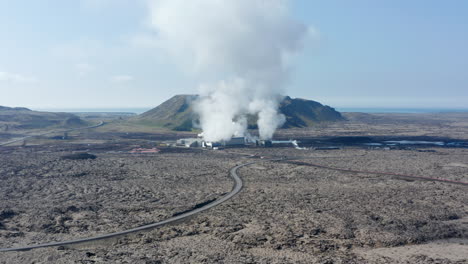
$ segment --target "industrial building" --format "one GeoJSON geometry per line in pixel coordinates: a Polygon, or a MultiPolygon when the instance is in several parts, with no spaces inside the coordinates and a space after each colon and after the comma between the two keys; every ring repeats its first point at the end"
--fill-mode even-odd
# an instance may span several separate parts
{"type": "Polygon", "coordinates": [[[273,142],[270,140],[256,140],[256,146],[265,147],[271,147],[273,146],[273,142]]]}
{"type": "MultiPolygon", "coordinates": [[[[189,148],[195,148],[199,147],[202,148],[217,149],[241,147],[253,146],[260,147],[269,148],[275,146],[280,147],[284,147],[292,145],[295,148],[299,150],[305,150],[308,148],[300,147],[299,144],[300,142],[296,140],[266,140],[260,139],[254,140],[248,137],[234,137],[229,140],[215,141],[206,141],[200,137],[198,138],[192,138],[180,139],[176,142],[175,146],[183,146],[189,148]]],[[[336,149],[331,147],[320,147],[315,150],[330,149],[336,149]]]]}
{"type": "Polygon", "coordinates": [[[236,138],[232,138],[228,141],[224,141],[223,140],[222,145],[227,146],[241,146],[246,145],[247,141],[248,140],[244,137],[234,137],[236,138]]]}
{"type": "Polygon", "coordinates": [[[278,145],[283,146],[292,144],[296,149],[303,149],[305,148],[300,148],[298,144],[299,142],[295,140],[280,141],[264,140],[259,139],[254,141],[250,140],[246,137],[234,137],[229,140],[215,141],[207,141],[201,138],[191,138],[181,139],[177,140],[176,145],[179,146],[183,146],[189,148],[196,148],[198,147],[216,149],[238,147],[252,146],[263,147],[273,147],[273,145],[278,145]]]}
{"type": "Polygon", "coordinates": [[[222,147],[223,145],[219,142],[213,142],[207,141],[203,141],[202,143],[202,147],[207,148],[213,148],[211,149],[222,147]]]}
{"type": "Polygon", "coordinates": [[[248,144],[248,141],[246,137],[235,137],[231,139],[224,141],[218,141],[214,142],[210,141],[206,141],[201,138],[191,138],[181,139],[177,140],[176,145],[179,146],[183,146],[192,148],[195,147],[213,148],[234,147],[240,147],[244,146],[248,144]]]}
{"type": "Polygon", "coordinates": [[[244,146],[247,144],[247,140],[246,137],[234,137],[229,140],[225,141],[225,140],[217,142],[213,142],[205,141],[204,142],[203,146],[209,148],[229,147],[239,147],[244,146]]]}
{"type": "Polygon", "coordinates": [[[181,146],[190,147],[188,148],[197,147],[201,147],[203,142],[203,140],[199,138],[187,138],[185,139],[181,139],[177,140],[177,145],[181,146]]]}

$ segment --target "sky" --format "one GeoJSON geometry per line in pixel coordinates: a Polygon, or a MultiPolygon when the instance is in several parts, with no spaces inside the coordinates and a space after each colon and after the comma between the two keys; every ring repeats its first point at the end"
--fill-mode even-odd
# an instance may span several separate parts
{"type": "MultiPolygon", "coordinates": [[[[388,108],[468,108],[468,0],[398,0],[386,1],[364,0],[292,0],[291,5],[292,15],[312,29],[304,45],[303,52],[293,59],[293,72],[284,94],[315,100],[333,107],[388,108]]],[[[174,95],[196,93],[201,77],[189,69],[182,67],[166,52],[158,46],[157,33],[151,28],[147,0],[51,0],[41,1],[19,0],[0,0],[0,105],[29,107],[34,109],[73,108],[139,108],[154,107],[174,95]]]]}

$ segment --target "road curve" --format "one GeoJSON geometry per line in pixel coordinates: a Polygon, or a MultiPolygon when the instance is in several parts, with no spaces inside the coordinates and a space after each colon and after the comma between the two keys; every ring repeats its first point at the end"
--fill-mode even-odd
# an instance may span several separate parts
{"type": "Polygon", "coordinates": [[[101,126],[104,125],[104,122],[102,121],[101,120],[99,124],[86,127],[78,128],[63,130],[55,131],[51,131],[36,135],[32,135],[17,139],[13,140],[8,142],[0,143],[0,146],[5,146],[14,143],[30,138],[47,135],[50,134],[58,133],[62,133],[74,131],[89,129],[96,128],[101,126]]]}
{"type": "Polygon", "coordinates": [[[93,237],[73,240],[60,242],[52,242],[43,244],[33,245],[11,248],[0,248],[0,252],[19,251],[25,251],[40,248],[64,246],[74,245],[84,243],[113,238],[125,235],[155,228],[174,223],[207,210],[227,201],[240,192],[243,186],[242,179],[238,176],[237,171],[240,168],[256,163],[257,162],[250,162],[244,164],[238,165],[230,169],[229,176],[234,180],[234,185],[231,191],[220,198],[202,207],[184,213],[159,222],[134,228],[128,230],[106,234],[93,237]]]}

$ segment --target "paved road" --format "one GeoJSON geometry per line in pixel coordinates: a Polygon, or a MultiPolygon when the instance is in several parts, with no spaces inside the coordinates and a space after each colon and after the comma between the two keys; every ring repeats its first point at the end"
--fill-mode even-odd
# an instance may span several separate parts
{"type": "Polygon", "coordinates": [[[233,179],[234,183],[233,189],[228,193],[222,197],[202,207],[193,210],[170,218],[159,222],[123,231],[107,234],[97,236],[88,238],[59,242],[54,242],[42,244],[34,245],[12,248],[6,248],[0,249],[0,252],[17,251],[25,251],[40,248],[64,246],[74,245],[84,243],[113,238],[125,235],[155,228],[159,227],[180,221],[207,210],[227,201],[240,192],[243,186],[242,179],[238,176],[237,171],[238,169],[255,163],[256,162],[251,162],[236,166],[230,169],[229,174],[232,179],[233,179]]]}
{"type": "Polygon", "coordinates": [[[86,127],[78,128],[63,130],[51,131],[35,135],[32,135],[21,138],[6,142],[2,143],[0,143],[0,146],[5,146],[14,143],[22,141],[26,139],[31,138],[42,136],[50,134],[59,133],[64,133],[74,131],[82,130],[100,127],[100,126],[104,125],[104,121],[100,121],[100,123],[96,125],[86,127]]]}

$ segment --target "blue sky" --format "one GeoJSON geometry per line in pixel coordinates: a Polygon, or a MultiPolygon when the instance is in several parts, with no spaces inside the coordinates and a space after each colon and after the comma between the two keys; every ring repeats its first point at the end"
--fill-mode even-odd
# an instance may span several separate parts
{"type": "MultiPolygon", "coordinates": [[[[430,0],[392,1],[358,0],[329,0],[325,1],[293,0],[293,15],[316,30],[316,34],[307,41],[303,53],[297,56],[291,80],[286,93],[292,96],[313,99],[335,107],[406,107],[429,108],[468,108],[468,12],[468,1],[461,0],[439,1],[430,0]]],[[[40,108],[98,108],[121,107],[153,107],[175,94],[197,92],[198,77],[180,68],[167,54],[155,47],[154,33],[149,27],[147,6],[144,0],[91,0],[71,1],[55,0],[41,1],[19,0],[12,1],[0,0],[0,105],[40,108]]]]}

